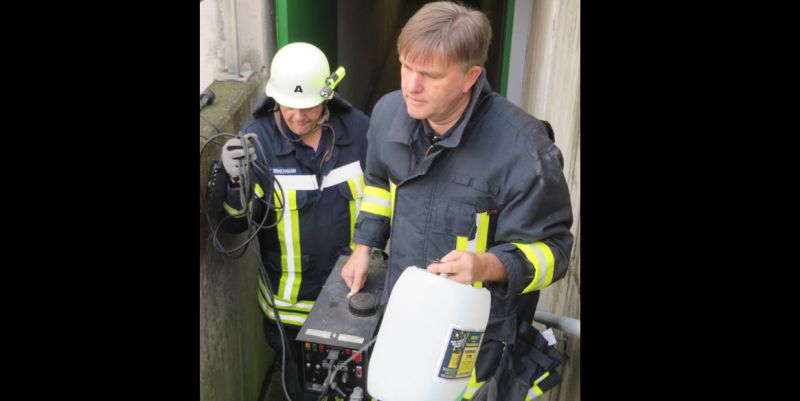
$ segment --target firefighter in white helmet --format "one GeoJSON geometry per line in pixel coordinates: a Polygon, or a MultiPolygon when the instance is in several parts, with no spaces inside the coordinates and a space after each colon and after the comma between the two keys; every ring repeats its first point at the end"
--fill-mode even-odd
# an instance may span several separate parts
{"type": "MultiPolygon", "coordinates": [[[[241,131],[244,136],[258,139],[249,148],[249,164],[257,167],[250,170],[252,190],[263,199],[271,199],[278,210],[268,210],[264,202],[250,202],[253,220],[259,222],[267,212],[267,226],[278,222],[273,228],[259,230],[259,239],[261,256],[274,298],[274,305],[267,294],[267,283],[259,275],[258,300],[264,315],[264,332],[268,343],[280,359],[282,346],[276,323],[276,313],[282,324],[295,361],[299,361],[299,353],[294,340],[338,257],[353,252],[352,232],[364,186],[363,179],[367,141],[368,117],[333,91],[345,74],[342,66],[331,74],[327,59],[321,50],[311,44],[298,42],[289,44],[280,49],[273,58],[265,95],[255,106],[252,120],[241,131]],[[276,184],[268,177],[270,172],[275,178],[276,184]]],[[[232,216],[222,226],[226,231],[239,232],[246,230],[245,208],[239,198],[244,151],[240,137],[224,143],[221,158],[229,176],[223,213],[232,216]]],[[[289,386],[298,391],[300,384],[296,368],[287,364],[284,368],[289,386]]]]}

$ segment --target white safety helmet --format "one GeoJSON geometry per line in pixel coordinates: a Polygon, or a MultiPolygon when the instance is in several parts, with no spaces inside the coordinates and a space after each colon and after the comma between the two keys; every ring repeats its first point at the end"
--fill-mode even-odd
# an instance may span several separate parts
{"type": "MultiPolygon", "coordinates": [[[[330,70],[328,60],[322,51],[311,44],[300,42],[284,45],[274,56],[271,65],[269,79],[266,86],[266,95],[275,99],[277,103],[288,107],[302,109],[313,107],[318,105],[326,99],[321,92],[326,88],[326,80],[330,75],[330,70]]],[[[327,100],[332,97],[332,93],[328,91],[327,100]]]]}

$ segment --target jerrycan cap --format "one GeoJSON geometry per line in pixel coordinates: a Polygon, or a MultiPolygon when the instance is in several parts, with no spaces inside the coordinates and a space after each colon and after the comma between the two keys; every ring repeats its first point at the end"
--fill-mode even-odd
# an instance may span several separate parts
{"type": "Polygon", "coordinates": [[[350,312],[354,315],[364,317],[373,315],[377,310],[378,303],[376,297],[369,293],[363,292],[359,292],[350,297],[348,304],[350,312]]]}

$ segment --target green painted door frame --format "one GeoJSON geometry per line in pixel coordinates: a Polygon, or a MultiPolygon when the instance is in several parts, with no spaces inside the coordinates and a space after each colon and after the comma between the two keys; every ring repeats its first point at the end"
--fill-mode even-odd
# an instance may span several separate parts
{"type": "Polygon", "coordinates": [[[503,44],[502,59],[500,79],[500,94],[507,97],[507,92],[511,46],[515,4],[515,0],[507,0],[505,6],[504,30],[503,37],[503,44]]]}
{"type": "MultiPolygon", "coordinates": [[[[332,71],[337,65],[337,30],[338,26],[337,17],[338,0],[275,0],[276,19],[275,23],[277,47],[279,49],[288,43],[300,41],[313,44],[321,49],[327,57],[332,71]]],[[[504,0],[503,37],[499,91],[503,96],[507,96],[508,77],[515,4],[515,0],[504,0]]]]}
{"type": "Polygon", "coordinates": [[[313,44],[322,50],[327,57],[332,71],[337,65],[337,0],[275,0],[276,20],[276,40],[278,49],[291,42],[305,42],[313,44]]]}

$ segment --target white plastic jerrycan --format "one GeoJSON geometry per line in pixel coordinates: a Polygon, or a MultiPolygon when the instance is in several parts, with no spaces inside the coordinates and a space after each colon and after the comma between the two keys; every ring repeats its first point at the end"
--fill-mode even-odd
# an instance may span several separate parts
{"type": "Polygon", "coordinates": [[[488,320],[490,307],[490,293],[484,288],[477,288],[450,280],[412,265],[405,269],[394,286],[387,305],[368,367],[367,388],[369,395],[381,401],[451,401],[460,400],[470,378],[488,320]]]}

